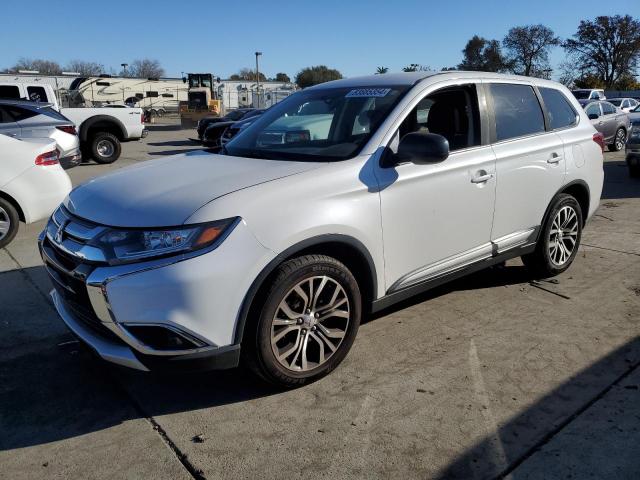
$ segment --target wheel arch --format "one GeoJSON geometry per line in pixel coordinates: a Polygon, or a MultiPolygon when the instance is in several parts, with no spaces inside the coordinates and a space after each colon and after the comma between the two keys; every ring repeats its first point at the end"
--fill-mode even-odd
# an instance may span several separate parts
{"type": "Polygon", "coordinates": [[[84,142],[88,140],[90,131],[105,131],[113,134],[121,141],[126,138],[126,130],[123,124],[117,118],[106,115],[96,115],[86,120],[81,124],[80,131],[80,140],[84,142]]]}
{"type": "MultiPolygon", "coordinates": [[[[582,210],[582,226],[584,227],[589,212],[590,200],[590,190],[588,185],[584,180],[578,179],[565,184],[561,187],[552,198],[548,205],[540,225],[543,226],[547,220],[554,203],[554,202],[558,195],[563,194],[568,194],[575,197],[582,210]]],[[[539,232],[543,232],[541,227],[539,232]]]]}
{"type": "Polygon", "coordinates": [[[18,212],[19,220],[26,223],[26,217],[24,212],[19,203],[10,195],[2,191],[0,191],[0,198],[4,199],[15,207],[17,212],[18,212]]]}
{"type": "Polygon", "coordinates": [[[367,312],[376,295],[377,289],[377,271],[373,258],[367,248],[360,241],[353,237],[341,234],[326,234],[304,240],[288,248],[274,258],[260,273],[252,283],[243,301],[238,318],[234,335],[234,344],[241,344],[248,319],[261,302],[267,282],[279,265],[295,257],[310,254],[322,254],[335,258],[347,266],[355,277],[361,290],[363,301],[363,311],[367,312]]]}

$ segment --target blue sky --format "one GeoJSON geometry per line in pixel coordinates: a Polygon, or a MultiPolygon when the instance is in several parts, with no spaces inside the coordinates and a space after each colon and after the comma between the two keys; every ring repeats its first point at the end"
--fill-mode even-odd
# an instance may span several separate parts
{"type": "MultiPolygon", "coordinates": [[[[380,64],[396,72],[409,63],[420,63],[437,69],[459,63],[463,46],[474,33],[489,38],[502,39],[511,26],[543,22],[563,38],[574,34],[580,20],[601,15],[630,14],[640,18],[640,0],[594,1],[589,0],[481,1],[454,0],[433,2],[425,0],[353,1],[344,0],[288,1],[173,1],[157,0],[153,2],[111,0],[105,1],[2,0],[0,39],[0,68],[11,66],[20,57],[53,59],[63,64],[73,59],[91,60],[119,70],[121,63],[144,57],[156,58],[162,63],[168,76],[179,76],[181,72],[210,72],[225,78],[243,67],[254,67],[255,50],[262,50],[261,69],[270,77],[281,71],[293,76],[303,66],[323,64],[339,69],[345,77],[373,73],[380,64]],[[31,20],[29,12],[40,12],[37,20],[31,20]]],[[[559,47],[552,53],[552,63],[555,67],[564,57],[559,47]]]]}

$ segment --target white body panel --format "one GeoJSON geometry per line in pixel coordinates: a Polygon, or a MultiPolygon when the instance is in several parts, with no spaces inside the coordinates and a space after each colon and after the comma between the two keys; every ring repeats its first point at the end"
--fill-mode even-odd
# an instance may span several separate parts
{"type": "Polygon", "coordinates": [[[97,116],[106,116],[117,122],[123,127],[125,139],[138,139],[142,137],[144,128],[144,123],[140,120],[143,113],[141,108],[109,108],[89,107],[87,108],[61,108],[61,113],[74,122],[79,130],[85,121],[97,116]]]}
{"type": "MultiPolygon", "coordinates": [[[[582,182],[589,187],[589,204],[585,217],[593,214],[598,204],[603,182],[602,153],[592,136],[595,132],[582,109],[566,88],[550,81],[468,72],[452,72],[428,76],[423,74],[378,76],[367,81],[374,86],[396,81],[411,81],[409,90],[388,115],[357,156],[348,160],[329,162],[279,161],[214,155],[200,151],[149,162],[90,181],[73,192],[65,203],[71,213],[99,224],[118,227],[162,227],[195,224],[236,217],[242,219],[228,237],[213,251],[148,269],[142,261],[139,271],[121,272],[122,267],[101,267],[96,270],[98,278],[112,277],[105,286],[113,317],[120,322],[161,323],[185,329],[219,348],[231,344],[237,336],[236,326],[250,287],[270,261],[312,240],[348,238],[362,247],[371,260],[377,286],[372,299],[380,299],[392,291],[487,258],[532,241],[554,196],[569,182],[582,182]],[[381,155],[410,109],[425,95],[448,85],[495,82],[522,83],[560,89],[580,116],[577,126],[501,142],[484,141],[483,145],[453,152],[443,162],[421,165],[405,163],[387,169],[380,164],[381,155]],[[477,183],[471,182],[480,176],[487,179],[477,183]]],[[[340,86],[359,87],[361,78],[339,81],[340,86]]]]}
{"type": "Polygon", "coordinates": [[[71,182],[67,174],[59,165],[43,166],[35,166],[35,159],[38,155],[55,149],[55,143],[48,139],[29,141],[23,141],[0,135],[0,161],[2,165],[0,172],[0,191],[14,199],[24,214],[26,224],[41,220],[49,216],[71,190],[71,182]]]}

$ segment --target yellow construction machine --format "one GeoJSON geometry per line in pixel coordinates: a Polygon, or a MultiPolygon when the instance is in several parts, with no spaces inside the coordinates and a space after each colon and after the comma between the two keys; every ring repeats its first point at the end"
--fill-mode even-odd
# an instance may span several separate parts
{"type": "Polygon", "coordinates": [[[188,74],[183,79],[188,85],[188,98],[187,102],[181,102],[180,107],[181,128],[195,128],[199,120],[206,116],[219,116],[221,111],[221,102],[213,86],[213,76],[210,74],[188,74]]]}

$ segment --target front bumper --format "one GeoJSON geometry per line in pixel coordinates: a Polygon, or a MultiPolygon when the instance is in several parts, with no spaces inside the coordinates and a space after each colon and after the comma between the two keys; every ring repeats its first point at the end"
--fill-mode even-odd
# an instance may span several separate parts
{"type": "Polygon", "coordinates": [[[627,143],[625,152],[626,154],[626,161],[629,166],[640,166],[640,144],[631,144],[627,143]]]}
{"type": "MultiPolygon", "coordinates": [[[[101,357],[110,362],[139,370],[204,370],[230,368],[238,366],[240,347],[236,328],[244,296],[254,278],[253,269],[271,258],[242,223],[236,225],[224,242],[211,251],[190,257],[171,257],[132,264],[112,266],[91,262],[93,253],[88,247],[78,251],[88,261],[70,265],[66,249],[73,238],[64,239],[59,245],[53,242],[51,233],[56,233],[54,219],[39,239],[40,253],[55,289],[52,295],[58,313],[69,329],[101,357]],[[179,349],[160,349],[136,335],[134,328],[159,328],[192,342],[179,349]]],[[[65,232],[80,232],[71,219],[65,232]]]]}

